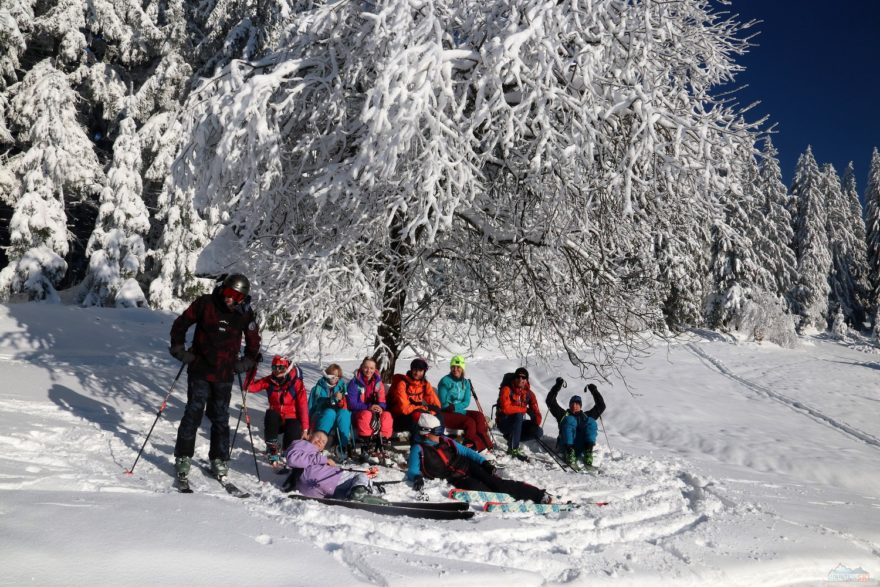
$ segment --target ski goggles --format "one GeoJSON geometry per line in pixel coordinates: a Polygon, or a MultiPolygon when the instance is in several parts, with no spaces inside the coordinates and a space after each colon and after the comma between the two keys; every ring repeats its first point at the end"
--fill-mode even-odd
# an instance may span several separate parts
{"type": "Polygon", "coordinates": [[[223,289],[222,294],[224,298],[228,298],[232,299],[236,303],[240,303],[245,299],[245,295],[238,291],[234,289],[228,287],[223,289]]]}

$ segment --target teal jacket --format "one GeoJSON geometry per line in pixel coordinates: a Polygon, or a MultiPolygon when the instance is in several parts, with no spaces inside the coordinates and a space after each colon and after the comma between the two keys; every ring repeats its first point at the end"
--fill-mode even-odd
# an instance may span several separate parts
{"type": "Polygon", "coordinates": [[[471,398],[471,385],[469,380],[463,377],[457,380],[449,374],[441,379],[438,385],[437,391],[441,406],[444,411],[450,411],[446,406],[451,406],[453,411],[460,414],[464,414],[469,406],[471,398]]]}
{"type": "Polygon", "coordinates": [[[308,399],[308,410],[310,415],[319,415],[327,408],[346,408],[346,382],[341,377],[337,382],[333,389],[328,389],[327,380],[321,377],[311,390],[308,399]],[[337,392],[342,394],[342,400],[337,402],[335,396],[337,392]]]}

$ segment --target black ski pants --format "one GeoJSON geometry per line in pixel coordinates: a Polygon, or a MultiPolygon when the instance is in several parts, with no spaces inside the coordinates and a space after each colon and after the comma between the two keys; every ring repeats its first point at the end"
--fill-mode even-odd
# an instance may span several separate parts
{"type": "Polygon", "coordinates": [[[502,478],[488,472],[475,462],[469,460],[467,474],[451,477],[448,481],[456,487],[460,489],[506,493],[518,500],[529,500],[539,504],[545,495],[545,491],[526,483],[502,478]]]}
{"type": "Polygon", "coordinates": [[[303,431],[301,422],[295,418],[291,418],[284,420],[279,413],[271,409],[267,409],[265,413],[264,424],[264,431],[266,442],[276,442],[280,433],[283,433],[282,454],[286,454],[286,452],[291,443],[301,438],[303,431]]]}
{"type": "Polygon", "coordinates": [[[229,460],[229,405],[231,397],[232,381],[224,382],[210,382],[203,379],[188,377],[187,402],[178,430],[174,453],[175,457],[190,457],[194,456],[195,441],[203,418],[206,414],[211,423],[209,459],[229,460]]]}

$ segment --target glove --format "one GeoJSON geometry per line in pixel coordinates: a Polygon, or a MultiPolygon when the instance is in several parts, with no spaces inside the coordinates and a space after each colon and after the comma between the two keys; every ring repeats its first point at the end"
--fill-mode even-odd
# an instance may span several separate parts
{"type": "Polygon", "coordinates": [[[497,469],[495,465],[489,460],[485,460],[481,465],[483,470],[490,475],[494,475],[497,469]]]}
{"type": "Polygon", "coordinates": [[[556,379],[555,386],[560,387],[564,386],[565,384],[565,380],[561,377],[557,377],[556,379]]]}
{"type": "Polygon", "coordinates": [[[196,358],[195,354],[185,348],[186,345],[180,344],[170,347],[169,351],[172,356],[177,359],[186,364],[192,363],[196,358]]]}
{"type": "Polygon", "coordinates": [[[248,371],[254,367],[255,363],[250,357],[244,357],[239,359],[234,362],[234,370],[236,373],[240,373],[248,371]]]}
{"type": "Polygon", "coordinates": [[[588,391],[592,394],[598,393],[598,390],[595,384],[591,383],[587,385],[587,387],[588,391]]]}
{"type": "Polygon", "coordinates": [[[414,490],[419,491],[419,492],[423,490],[424,486],[424,478],[421,476],[417,476],[413,481],[412,485],[414,490]]]}

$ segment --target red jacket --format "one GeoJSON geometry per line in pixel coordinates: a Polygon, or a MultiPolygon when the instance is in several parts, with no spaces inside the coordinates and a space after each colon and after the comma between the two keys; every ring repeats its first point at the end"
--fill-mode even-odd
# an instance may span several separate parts
{"type": "Polygon", "coordinates": [[[284,420],[291,419],[299,419],[304,430],[309,429],[308,399],[306,390],[301,379],[287,374],[280,381],[271,374],[249,384],[247,389],[248,393],[256,393],[264,390],[267,391],[270,409],[280,414],[284,420]]]}
{"type": "Polygon", "coordinates": [[[502,387],[499,395],[498,406],[499,412],[503,415],[508,416],[516,414],[530,414],[536,425],[540,426],[542,418],[536,397],[530,388],[527,381],[523,388],[518,390],[510,386],[506,386],[502,387]]]}
{"type": "Polygon", "coordinates": [[[245,355],[256,362],[259,352],[261,339],[253,311],[249,305],[239,306],[229,311],[222,298],[218,287],[213,293],[200,296],[174,321],[171,330],[171,347],[185,344],[187,330],[194,324],[196,325],[191,350],[197,358],[188,366],[188,375],[213,382],[225,382],[233,380],[235,362],[239,355],[243,337],[245,342],[245,355]]]}
{"type": "Polygon", "coordinates": [[[440,408],[440,401],[430,383],[425,379],[416,381],[408,374],[397,374],[393,376],[389,405],[389,411],[397,415],[408,415],[415,411],[425,411],[438,412],[440,408]]]}

